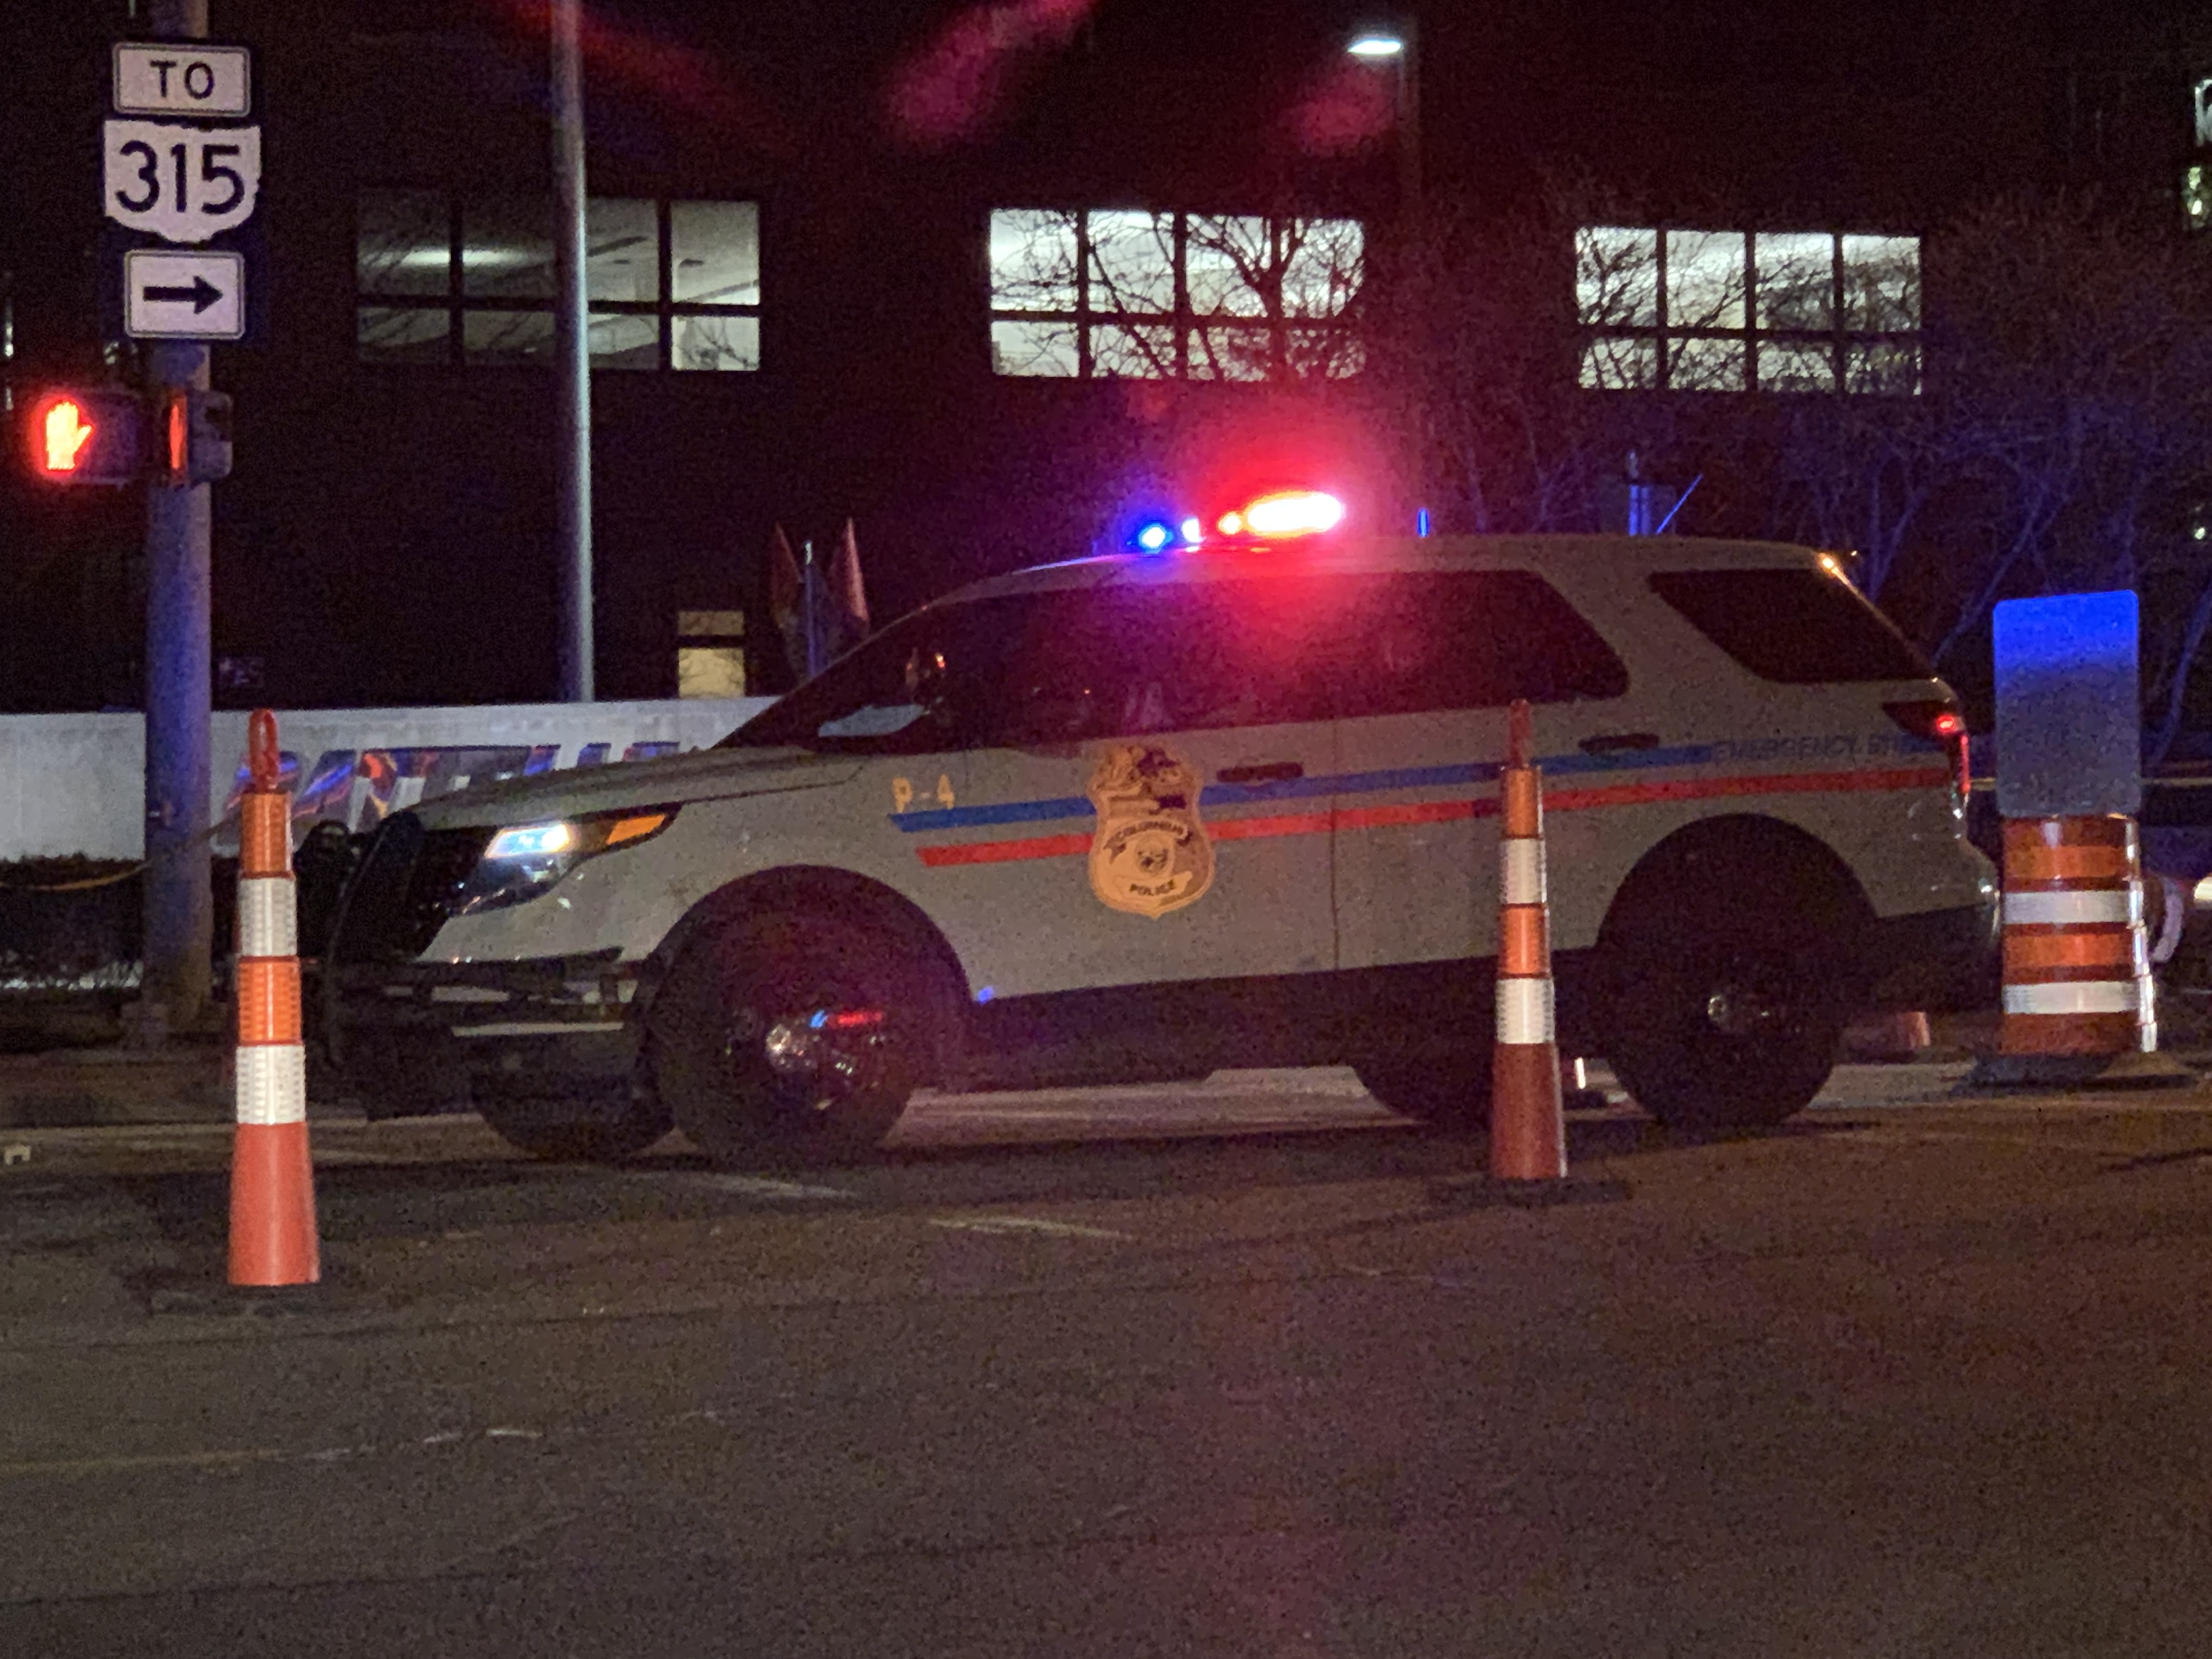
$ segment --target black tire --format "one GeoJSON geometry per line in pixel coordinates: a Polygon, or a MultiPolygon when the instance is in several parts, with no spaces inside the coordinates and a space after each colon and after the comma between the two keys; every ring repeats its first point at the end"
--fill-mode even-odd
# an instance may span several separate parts
{"type": "Polygon", "coordinates": [[[1668,1127],[1704,1133],[1777,1126],[1813,1102],[1833,1069],[1849,1009],[1832,969],[1855,918],[1845,903],[1789,909],[1726,903],[1709,898],[1648,905],[1617,925],[1610,918],[1601,946],[1605,999],[1605,1053],[1623,1086],[1640,1107],[1668,1127]]]}
{"type": "Polygon", "coordinates": [[[1426,1056],[1369,1057],[1356,1060],[1354,1068],[1360,1082],[1378,1102],[1392,1110],[1446,1133],[1474,1133],[1487,1127],[1492,1080],[1490,1054],[1486,1051],[1449,1058],[1426,1056]]]}
{"type": "Polygon", "coordinates": [[[745,917],[695,938],[673,963],[648,1016],[648,1053],[657,1092],[688,1137],[715,1163],[728,1165],[836,1163],[866,1155],[889,1133],[935,1054],[939,1000],[933,975],[889,937],[860,925],[798,914],[771,912],[745,917]],[[812,1023],[815,1014],[878,1018],[837,1037],[812,1023]],[[819,1044],[811,1062],[792,1063],[793,1042],[819,1044]],[[780,1068],[771,1048],[786,1056],[780,1068]]]}
{"type": "Polygon", "coordinates": [[[478,1096],[474,1103],[486,1124],[510,1143],[532,1157],[551,1161],[621,1164],[638,1156],[665,1136],[673,1125],[667,1112],[641,1076],[625,1095],[599,1098],[568,1096],[478,1096]]]}

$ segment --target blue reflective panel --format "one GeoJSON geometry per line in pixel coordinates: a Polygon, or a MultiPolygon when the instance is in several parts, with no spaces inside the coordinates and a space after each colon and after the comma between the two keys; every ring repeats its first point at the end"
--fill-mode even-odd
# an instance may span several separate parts
{"type": "Polygon", "coordinates": [[[1994,608],[1993,628],[1999,811],[2009,818],[2136,812],[2141,805],[2140,745],[2139,602],[2135,592],[2121,591],[2004,601],[1994,608]]]}

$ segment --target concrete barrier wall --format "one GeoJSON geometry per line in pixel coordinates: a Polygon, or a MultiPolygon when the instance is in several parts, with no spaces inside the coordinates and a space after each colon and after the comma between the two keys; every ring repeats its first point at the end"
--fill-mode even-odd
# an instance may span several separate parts
{"type": "MultiPolygon", "coordinates": [[[[620,761],[708,746],[772,701],[750,698],[279,712],[279,736],[288,782],[294,791],[295,834],[313,822],[338,821],[356,830],[416,801],[490,778],[620,761]]],[[[137,859],[143,848],[143,721],[137,713],[0,716],[0,860],[70,854],[108,860],[137,859]]],[[[227,813],[244,783],[247,714],[225,710],[214,715],[210,823],[227,813]]]]}

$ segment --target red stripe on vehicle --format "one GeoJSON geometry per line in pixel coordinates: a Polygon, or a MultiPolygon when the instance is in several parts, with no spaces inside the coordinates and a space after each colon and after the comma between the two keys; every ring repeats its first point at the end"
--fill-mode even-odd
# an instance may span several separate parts
{"type": "Polygon", "coordinates": [[[1323,832],[1331,826],[1331,814],[1327,811],[1291,815],[1209,821],[1205,825],[1207,834],[1214,840],[1232,840],[1291,836],[1323,832]]]}
{"type": "Polygon", "coordinates": [[[917,850],[922,863],[930,867],[1021,860],[1082,854],[1089,849],[1092,838],[1088,832],[1006,841],[984,842],[921,848],[917,850]]]}
{"type": "Polygon", "coordinates": [[[1584,788],[1547,789],[1546,809],[1556,811],[1677,800],[1790,793],[1878,792],[1923,787],[1947,787],[1952,776],[1948,769],[1903,769],[1676,780],[1584,788]]]}
{"type": "MultiPolygon", "coordinates": [[[[1676,780],[1547,791],[1547,810],[1566,811],[1685,800],[1794,793],[1882,792],[1907,788],[1948,787],[1949,769],[1898,769],[1676,780]]],[[[1345,808],[1327,811],[1208,822],[1206,830],[1214,840],[1227,841],[1323,833],[1331,829],[1364,830],[1448,822],[1497,816],[1499,804],[1494,796],[1345,808]]],[[[1013,840],[972,842],[917,848],[921,862],[932,868],[1081,855],[1089,850],[1093,837],[1088,832],[1013,840]]]]}
{"type": "Polygon", "coordinates": [[[1420,824],[1496,816],[1500,809],[1496,797],[1390,804],[1375,806],[1341,809],[1335,818],[1340,828],[1364,829],[1420,824]]]}

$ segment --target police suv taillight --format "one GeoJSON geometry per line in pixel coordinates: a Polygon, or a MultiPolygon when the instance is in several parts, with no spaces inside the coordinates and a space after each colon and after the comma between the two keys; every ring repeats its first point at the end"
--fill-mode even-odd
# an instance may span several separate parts
{"type": "Polygon", "coordinates": [[[1971,791],[1970,739],[1965,719],[1954,702],[1946,698],[1885,703],[1882,708],[1898,726],[1910,735],[1944,748],[1953,763],[1955,805],[1962,811],[1971,791]]]}

